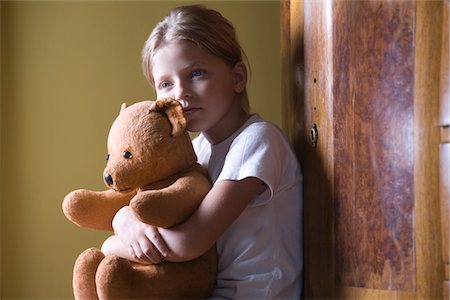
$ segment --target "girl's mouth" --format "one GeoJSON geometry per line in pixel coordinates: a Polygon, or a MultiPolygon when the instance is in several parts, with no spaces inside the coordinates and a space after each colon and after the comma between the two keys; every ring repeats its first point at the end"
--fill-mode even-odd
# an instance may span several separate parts
{"type": "Polygon", "coordinates": [[[184,108],[183,110],[186,115],[190,115],[200,110],[200,108],[196,108],[195,107],[191,108],[184,108]]]}

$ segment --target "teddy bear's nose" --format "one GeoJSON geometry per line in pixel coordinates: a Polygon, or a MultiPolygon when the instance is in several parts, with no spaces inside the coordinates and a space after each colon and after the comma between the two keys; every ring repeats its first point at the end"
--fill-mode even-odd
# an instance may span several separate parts
{"type": "Polygon", "coordinates": [[[112,176],[108,173],[105,173],[104,175],[104,179],[106,183],[110,186],[113,185],[113,180],[112,176]]]}

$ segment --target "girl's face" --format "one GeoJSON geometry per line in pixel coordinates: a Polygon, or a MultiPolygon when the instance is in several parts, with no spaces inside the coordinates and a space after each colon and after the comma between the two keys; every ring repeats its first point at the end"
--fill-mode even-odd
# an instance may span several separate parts
{"type": "Polygon", "coordinates": [[[152,74],[154,79],[154,84],[158,98],[170,97],[177,99],[181,103],[187,119],[187,130],[197,132],[202,131],[210,141],[214,143],[219,142],[239,128],[242,124],[243,114],[246,115],[241,106],[239,95],[245,88],[246,80],[246,70],[243,64],[239,63],[233,68],[228,65],[221,59],[204,50],[193,43],[185,41],[178,41],[169,43],[158,49],[153,56],[152,74]],[[228,133],[229,129],[233,132],[228,133]]]}

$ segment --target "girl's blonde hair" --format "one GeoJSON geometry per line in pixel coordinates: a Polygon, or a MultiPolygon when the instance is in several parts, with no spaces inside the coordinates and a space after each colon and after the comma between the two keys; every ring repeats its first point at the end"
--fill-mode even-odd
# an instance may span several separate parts
{"type": "MultiPolygon", "coordinates": [[[[242,61],[248,69],[248,61],[243,50],[238,42],[235,29],[232,24],[217,11],[209,9],[202,5],[193,5],[191,6],[184,6],[173,9],[162,21],[158,23],[151,33],[142,51],[142,63],[144,74],[148,81],[153,85],[154,81],[152,74],[152,60],[156,51],[167,43],[175,41],[190,41],[201,47],[222,60],[231,67],[242,61]]],[[[242,107],[248,112],[249,110],[249,103],[246,87],[241,94],[242,107]]]]}

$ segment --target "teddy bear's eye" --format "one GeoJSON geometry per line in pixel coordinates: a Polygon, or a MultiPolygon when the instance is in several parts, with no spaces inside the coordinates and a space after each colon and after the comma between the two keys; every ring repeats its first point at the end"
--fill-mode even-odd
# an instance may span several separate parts
{"type": "Polygon", "coordinates": [[[106,160],[108,161],[110,156],[108,153],[106,156],[106,160]]]}
{"type": "Polygon", "coordinates": [[[128,159],[132,157],[132,156],[131,152],[127,151],[126,150],[123,154],[123,157],[126,159],[128,159]]]}

